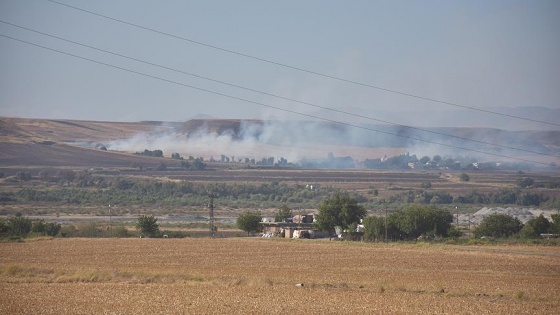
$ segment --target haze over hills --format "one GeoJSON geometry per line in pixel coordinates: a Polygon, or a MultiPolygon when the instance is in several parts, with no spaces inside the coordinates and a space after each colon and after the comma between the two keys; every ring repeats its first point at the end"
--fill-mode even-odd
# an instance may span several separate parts
{"type": "MultiPolygon", "coordinates": [[[[401,125],[415,126],[424,128],[441,127],[489,128],[496,129],[501,129],[511,131],[520,131],[537,130],[541,131],[554,130],[560,130],[560,127],[549,124],[537,122],[545,122],[556,124],[560,123],[560,109],[540,106],[527,106],[525,107],[495,107],[483,109],[492,112],[534,120],[532,121],[522,120],[506,116],[466,109],[453,109],[451,108],[436,110],[429,107],[419,107],[413,110],[400,110],[396,111],[390,109],[365,111],[358,108],[351,108],[345,111],[359,114],[380,121],[392,122],[401,125]]],[[[328,116],[329,112],[321,110],[314,113],[319,116],[328,116]]]]}
{"type": "Polygon", "coordinates": [[[158,163],[158,159],[148,160],[130,153],[146,150],[163,150],[165,157],[176,151],[184,156],[218,157],[224,155],[231,157],[260,159],[264,157],[286,158],[293,163],[302,159],[324,157],[331,152],[335,156],[349,156],[357,160],[372,159],[404,153],[433,156],[474,157],[483,161],[501,161],[509,159],[483,155],[482,151],[509,157],[522,158],[545,163],[560,163],[560,131],[509,131],[492,128],[426,128],[422,130],[390,125],[369,125],[363,129],[333,123],[309,121],[276,121],[225,119],[195,119],[184,122],[168,122],[148,121],[131,123],[66,120],[53,120],[2,118],[0,122],[0,163],[5,166],[12,165],[61,165],[90,167],[97,166],[127,166],[138,159],[151,163],[158,163]],[[101,146],[107,147],[108,151],[97,150],[101,146]],[[489,144],[499,144],[498,148],[489,144]]]}

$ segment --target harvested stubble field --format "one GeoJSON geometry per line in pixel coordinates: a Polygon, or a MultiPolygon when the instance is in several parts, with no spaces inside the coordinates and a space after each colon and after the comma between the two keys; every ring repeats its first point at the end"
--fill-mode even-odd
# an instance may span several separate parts
{"type": "Polygon", "coordinates": [[[370,244],[345,242],[281,240],[246,238],[224,239],[60,239],[0,244],[0,314],[224,314],[236,313],[251,314],[380,314],[517,314],[556,313],[560,308],[560,249],[556,247],[526,247],[518,246],[496,247],[469,247],[422,244],[370,244]]]}

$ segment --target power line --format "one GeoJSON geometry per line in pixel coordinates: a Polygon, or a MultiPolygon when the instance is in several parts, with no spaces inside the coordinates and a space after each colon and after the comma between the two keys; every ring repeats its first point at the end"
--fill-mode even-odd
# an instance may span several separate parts
{"type": "Polygon", "coordinates": [[[470,151],[492,156],[505,158],[525,162],[544,165],[550,165],[547,163],[495,153],[488,152],[476,149],[466,148],[408,136],[401,135],[368,127],[361,126],[309,114],[299,112],[275,106],[238,97],[223,93],[201,88],[175,81],[144,73],[137,71],[114,65],[88,58],[73,54],[27,41],[2,34],[0,36],[9,39],[47,50],[102,65],[112,68],[165,82],[216,95],[244,102],[253,104],[307,117],[341,125],[377,132],[394,136],[413,140],[461,150],[470,151]]]}
{"type": "Polygon", "coordinates": [[[330,111],[356,117],[384,123],[410,129],[439,135],[487,145],[530,153],[560,158],[560,157],[545,153],[493,143],[468,138],[425,129],[396,123],[367,116],[327,107],[282,96],[249,88],[199,75],[166,66],[161,65],[121,54],[71,40],[15,24],[0,19],[0,22],[6,24],[22,29],[70,43],[78,45],[127,59],[183,74],[229,86],[257,93],[285,100],[319,108],[330,111]]]}
{"type": "Polygon", "coordinates": [[[158,34],[188,42],[206,47],[228,53],[255,60],[298,71],[351,84],[374,89],[399,95],[441,104],[492,114],[511,118],[545,124],[560,127],[560,124],[507,114],[456,103],[445,101],[387,88],[382,87],[370,84],[326,74],[303,68],[271,60],[213,45],[202,42],[166,32],[151,28],[98,13],[60,2],[53,0],[46,0],[46,1],[80,11],[103,18],[158,34]]]}

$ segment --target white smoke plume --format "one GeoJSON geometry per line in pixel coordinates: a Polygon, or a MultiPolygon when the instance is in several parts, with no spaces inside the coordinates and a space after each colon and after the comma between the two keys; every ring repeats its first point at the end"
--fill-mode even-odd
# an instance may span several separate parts
{"type": "MultiPolygon", "coordinates": [[[[109,142],[106,147],[110,150],[141,152],[145,150],[162,150],[165,156],[169,156],[173,153],[178,153],[185,157],[189,156],[220,159],[222,154],[236,162],[246,158],[258,160],[264,158],[273,157],[277,160],[283,158],[296,163],[303,159],[326,158],[331,153],[338,157],[350,156],[357,161],[361,161],[406,153],[415,154],[420,157],[425,155],[431,157],[435,155],[474,158],[480,161],[499,160],[499,157],[484,155],[478,151],[515,156],[518,152],[458,138],[454,138],[403,127],[377,125],[364,129],[331,123],[306,121],[218,120],[192,120],[176,127],[173,131],[164,133],[158,132],[136,135],[128,139],[109,142]],[[438,145],[439,142],[447,145],[438,145]],[[428,141],[417,141],[423,139],[428,141]]],[[[446,133],[459,132],[459,135],[490,143],[508,144],[508,142],[536,150],[546,150],[533,141],[519,139],[521,134],[493,129],[493,138],[488,138],[489,130],[480,130],[462,129],[438,129],[437,132],[446,133]]]]}

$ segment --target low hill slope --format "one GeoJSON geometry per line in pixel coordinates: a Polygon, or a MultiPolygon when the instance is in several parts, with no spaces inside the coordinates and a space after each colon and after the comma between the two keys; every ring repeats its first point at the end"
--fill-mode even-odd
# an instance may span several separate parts
{"type": "Polygon", "coordinates": [[[173,125],[156,122],[140,122],[136,123],[54,120],[10,118],[0,118],[0,165],[5,168],[14,167],[30,167],[37,166],[60,167],[129,167],[134,163],[146,167],[150,167],[160,163],[162,159],[134,155],[130,153],[125,153],[95,149],[96,145],[112,140],[125,138],[139,133],[162,132],[173,129],[173,125]]]}
{"type": "Polygon", "coordinates": [[[157,166],[163,159],[142,156],[125,153],[84,148],[61,144],[45,142],[45,143],[1,143],[0,165],[4,167],[13,167],[17,168],[28,167],[37,167],[41,166],[50,167],[62,167],[93,168],[100,167],[109,168],[116,167],[120,168],[129,167],[136,165],[143,166],[144,168],[157,166]]]}

